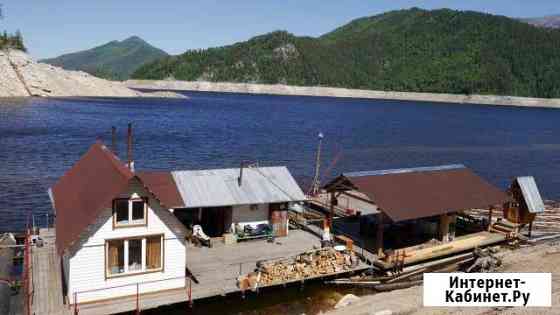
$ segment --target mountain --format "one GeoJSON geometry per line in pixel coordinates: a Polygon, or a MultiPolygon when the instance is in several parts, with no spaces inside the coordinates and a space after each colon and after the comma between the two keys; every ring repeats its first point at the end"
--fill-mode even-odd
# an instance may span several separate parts
{"type": "Polygon", "coordinates": [[[69,70],[81,70],[99,77],[121,80],[127,79],[134,71],[144,64],[169,55],[165,52],[152,46],[137,36],[133,36],[122,41],[112,41],[105,44],[88,50],[67,54],[54,58],[41,60],[41,62],[48,63],[69,70]]]}
{"type": "Polygon", "coordinates": [[[319,37],[299,37],[283,31],[272,32],[233,45],[202,50],[190,50],[180,55],[166,57],[140,67],[131,77],[138,79],[166,79],[235,82],[245,82],[310,86],[327,86],[379,90],[471,94],[469,93],[545,97],[560,97],[560,54],[556,53],[560,48],[560,31],[538,28],[511,18],[468,11],[458,11],[443,9],[430,11],[413,8],[358,19],[319,37]]]}
{"type": "Polygon", "coordinates": [[[541,27],[550,28],[560,28],[560,15],[550,15],[552,16],[548,16],[536,18],[520,19],[523,21],[530,24],[541,27]]]}

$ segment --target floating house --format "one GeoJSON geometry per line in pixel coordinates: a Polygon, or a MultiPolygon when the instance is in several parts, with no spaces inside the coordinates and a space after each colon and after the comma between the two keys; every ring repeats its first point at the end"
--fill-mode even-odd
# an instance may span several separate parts
{"type": "Polygon", "coordinates": [[[53,205],[56,212],[56,243],[57,251],[62,260],[64,290],[71,305],[76,298],[81,303],[136,294],[136,282],[152,282],[151,285],[142,286],[142,293],[185,287],[185,268],[186,264],[185,245],[186,228],[168,209],[146,183],[121,161],[102,143],[96,142],[87,152],[51,189],[53,205]],[[157,282],[166,279],[172,280],[157,282]]]}
{"type": "Polygon", "coordinates": [[[361,220],[372,224],[360,224],[363,234],[373,230],[378,254],[382,258],[385,248],[397,249],[413,240],[418,243],[429,240],[434,236],[444,243],[454,240],[457,214],[470,209],[491,209],[502,205],[509,198],[506,194],[477,175],[463,165],[447,165],[442,166],[345,173],[337,177],[323,187],[330,196],[331,219],[334,215],[335,207],[340,207],[340,197],[344,195],[356,204],[364,203],[368,205],[355,210],[362,216],[361,220]],[[385,235],[391,236],[386,240],[385,235]]]}
{"type": "MultiPolygon", "coordinates": [[[[218,258],[222,261],[240,258],[222,247],[210,256],[209,262],[201,264],[209,253],[195,249],[196,253],[190,253],[186,238],[192,225],[199,225],[210,237],[221,237],[225,234],[235,235],[249,225],[253,229],[263,225],[272,226],[271,234],[277,237],[288,236],[288,203],[304,200],[305,196],[286,167],[244,167],[233,169],[161,172],[136,172],[133,161],[123,162],[104,144],[96,142],[85,154],[49,191],[56,216],[56,249],[61,261],[64,294],[70,304],[85,304],[133,296],[181,290],[175,297],[179,302],[186,299],[187,278],[196,273],[202,283],[207,275],[213,279],[201,284],[200,297],[214,296],[217,289],[227,284],[230,291],[235,291],[235,276],[216,277],[216,272],[206,268],[218,258]]],[[[290,251],[304,251],[315,244],[291,244],[290,251]]],[[[171,303],[171,299],[162,295],[151,306],[171,303]]],[[[258,252],[266,250],[260,242],[252,251],[258,252]]],[[[304,234],[295,236],[294,240],[310,238],[304,234]]],[[[246,264],[255,267],[256,260],[246,264]]],[[[245,251],[251,251],[251,246],[244,246],[245,251]]],[[[143,304],[151,301],[145,298],[143,304]]],[[[286,244],[294,243],[287,239],[286,244]]]]}

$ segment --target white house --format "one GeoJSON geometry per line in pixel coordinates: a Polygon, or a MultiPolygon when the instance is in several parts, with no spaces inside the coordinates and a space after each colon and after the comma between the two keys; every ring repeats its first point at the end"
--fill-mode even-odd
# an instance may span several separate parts
{"type": "Polygon", "coordinates": [[[141,294],[151,292],[185,287],[185,272],[186,260],[185,239],[186,229],[168,209],[162,202],[139,177],[122,162],[106,147],[98,141],[51,189],[53,205],[56,211],[56,240],[57,250],[61,257],[66,294],[72,305],[76,298],[79,304],[97,300],[107,299],[136,294],[136,283],[141,294]]]}
{"type": "Polygon", "coordinates": [[[286,236],[288,232],[288,204],[292,202],[304,200],[305,196],[286,167],[245,167],[236,169],[160,172],[135,172],[130,165],[121,161],[102,142],[96,142],[88,151],[49,191],[56,214],[56,243],[58,253],[61,257],[66,296],[71,304],[78,304],[133,295],[139,290],[140,294],[151,293],[165,290],[185,288],[188,263],[185,240],[188,224],[199,224],[212,236],[219,236],[236,226],[270,224],[276,236],[286,236]]]}

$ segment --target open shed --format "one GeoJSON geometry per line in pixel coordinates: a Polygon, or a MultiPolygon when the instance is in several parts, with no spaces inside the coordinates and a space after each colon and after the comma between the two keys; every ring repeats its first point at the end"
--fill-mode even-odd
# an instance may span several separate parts
{"type": "MultiPolygon", "coordinates": [[[[323,187],[331,195],[331,210],[335,205],[339,195],[352,191],[357,191],[368,197],[361,200],[376,205],[379,212],[376,216],[377,235],[376,239],[378,251],[383,251],[383,232],[385,224],[428,218],[437,220],[439,231],[439,237],[445,242],[453,239],[456,214],[465,210],[480,208],[493,208],[501,205],[509,198],[504,192],[492,185],[463,165],[447,165],[442,166],[345,173],[337,177],[323,187]]],[[[331,211],[331,220],[333,215],[331,211]]]]}

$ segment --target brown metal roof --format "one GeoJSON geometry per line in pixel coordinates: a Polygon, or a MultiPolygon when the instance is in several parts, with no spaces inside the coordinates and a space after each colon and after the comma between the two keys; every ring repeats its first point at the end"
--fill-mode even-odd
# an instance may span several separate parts
{"type": "Polygon", "coordinates": [[[159,171],[142,171],[137,173],[138,176],[142,181],[149,188],[152,193],[156,195],[162,204],[169,208],[182,207],[184,206],[184,202],[178,190],[172,175],[171,172],[159,171]]]}
{"type": "Polygon", "coordinates": [[[476,208],[486,208],[490,206],[501,204],[509,198],[503,191],[490,184],[467,168],[461,165],[448,165],[450,166],[409,169],[348,173],[342,175],[326,186],[327,190],[346,190],[354,188],[364,193],[388,216],[395,222],[438,215],[476,208]]]}
{"type": "Polygon", "coordinates": [[[87,226],[95,221],[101,209],[111,206],[114,198],[125,191],[130,180],[136,176],[106,147],[100,142],[96,142],[78,162],[67,172],[62,176],[52,189],[53,200],[56,211],[56,245],[60,255],[74,241],[87,226]]]}

